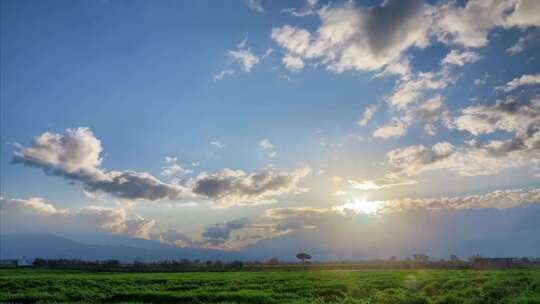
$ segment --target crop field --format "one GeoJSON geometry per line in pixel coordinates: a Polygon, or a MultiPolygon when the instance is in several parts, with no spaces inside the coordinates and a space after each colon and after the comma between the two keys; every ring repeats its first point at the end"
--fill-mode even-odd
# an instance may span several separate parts
{"type": "Polygon", "coordinates": [[[189,273],[115,273],[36,269],[0,269],[0,303],[55,303],[59,302],[96,303],[361,303],[375,303],[379,304],[404,303],[476,303],[480,304],[499,303],[540,303],[540,270],[482,271],[460,270],[384,270],[362,271],[289,271],[189,273]]]}

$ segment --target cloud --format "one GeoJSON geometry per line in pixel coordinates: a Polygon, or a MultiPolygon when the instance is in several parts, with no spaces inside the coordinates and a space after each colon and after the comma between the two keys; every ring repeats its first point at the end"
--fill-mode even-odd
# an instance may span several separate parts
{"type": "Polygon", "coordinates": [[[215,82],[221,80],[228,76],[231,76],[235,74],[235,71],[232,69],[226,69],[222,71],[221,71],[213,76],[214,83],[215,82]]]}
{"type": "Polygon", "coordinates": [[[406,109],[409,105],[417,100],[427,91],[431,91],[440,90],[455,82],[455,77],[450,74],[449,70],[445,66],[442,69],[436,72],[420,72],[416,74],[412,74],[399,80],[393,93],[388,97],[388,103],[393,107],[399,109],[406,109]]]}
{"type": "Polygon", "coordinates": [[[536,13],[540,8],[540,2],[533,0],[511,0],[507,1],[493,0],[472,0],[467,2],[465,6],[458,6],[454,0],[438,7],[436,22],[432,31],[442,42],[462,45],[466,47],[482,47],[488,45],[488,34],[490,30],[497,27],[506,28],[526,28],[532,26],[540,26],[540,19],[536,13]]]}
{"type": "MultiPolygon", "coordinates": [[[[148,173],[129,170],[123,171],[105,170],[99,167],[101,163],[101,142],[86,128],[69,129],[63,134],[55,134],[47,132],[36,138],[30,147],[19,146],[14,155],[13,162],[41,168],[48,174],[58,175],[73,181],[78,181],[82,183],[86,192],[91,193],[105,193],[125,200],[178,200],[195,196],[219,201],[222,206],[251,203],[259,203],[263,200],[268,200],[277,195],[300,191],[297,185],[300,180],[311,172],[309,168],[304,168],[289,172],[279,172],[272,168],[268,168],[259,173],[247,174],[240,170],[225,169],[213,174],[202,174],[188,183],[180,184],[165,183],[148,173]]],[[[163,169],[166,174],[182,171],[173,164],[163,169]]],[[[223,144],[218,142],[211,143],[223,149],[223,144]]],[[[182,168],[184,173],[189,173],[186,169],[182,168]]]]}
{"type": "Polygon", "coordinates": [[[308,30],[287,25],[273,29],[271,37],[277,44],[285,50],[287,56],[292,56],[306,60],[313,60],[326,66],[329,70],[338,73],[348,70],[363,70],[374,71],[396,62],[400,61],[402,52],[413,46],[422,48],[428,45],[427,31],[430,25],[431,19],[426,5],[420,0],[410,1],[385,1],[383,5],[369,8],[355,7],[351,1],[341,5],[327,6],[318,11],[321,24],[312,35],[308,30]]]}
{"type": "Polygon", "coordinates": [[[83,177],[79,179],[83,181],[86,191],[94,192],[99,191],[124,199],[131,200],[148,200],[152,201],[168,199],[171,200],[176,200],[188,195],[187,190],[181,186],[172,184],[165,183],[156,178],[149,173],[128,170],[124,171],[113,171],[103,172],[102,176],[98,178],[91,178],[83,177]]]}
{"type": "Polygon", "coordinates": [[[540,99],[534,99],[528,102],[519,102],[511,98],[504,101],[500,100],[491,106],[481,105],[473,105],[460,110],[461,114],[455,118],[453,123],[454,127],[460,130],[466,131],[474,135],[493,133],[497,130],[502,130],[508,132],[513,132],[526,133],[529,129],[533,129],[540,124],[540,99]]]}
{"type": "Polygon", "coordinates": [[[339,218],[332,224],[338,224],[344,217],[357,216],[376,216],[388,214],[396,214],[422,211],[439,212],[451,210],[492,209],[508,209],[531,204],[540,204],[540,188],[531,188],[527,189],[514,189],[498,190],[488,193],[465,196],[420,198],[402,198],[380,201],[357,201],[329,207],[290,207],[266,209],[262,217],[273,220],[273,229],[279,236],[284,230],[288,233],[303,229],[313,230],[320,227],[330,218],[339,218]],[[368,215],[362,205],[370,205],[375,207],[368,215]]]}
{"type": "Polygon", "coordinates": [[[387,160],[391,167],[392,174],[400,173],[399,174],[415,175],[425,171],[435,169],[440,162],[441,161],[451,156],[454,151],[454,147],[451,143],[445,142],[436,143],[431,149],[429,149],[422,145],[415,145],[402,149],[396,149],[392,150],[387,153],[387,160]]]}
{"type": "Polygon", "coordinates": [[[457,50],[452,50],[441,62],[441,64],[451,65],[464,66],[465,63],[470,62],[475,62],[482,58],[480,55],[472,51],[467,51],[461,52],[457,50]]]}
{"type": "Polygon", "coordinates": [[[413,175],[428,171],[442,169],[450,170],[464,176],[488,175],[497,173],[503,169],[518,167],[540,163],[540,99],[536,97],[531,100],[520,102],[510,98],[504,101],[498,101],[492,106],[480,105],[470,106],[461,110],[461,114],[449,123],[449,127],[464,131],[476,136],[483,134],[490,134],[499,131],[513,134],[513,138],[505,139],[486,140],[482,143],[474,139],[466,142],[464,146],[457,148],[446,142],[436,144],[430,149],[422,145],[416,145],[401,149],[396,149],[387,153],[387,157],[391,174],[400,175],[400,174],[413,175]]]}
{"type": "Polygon", "coordinates": [[[496,87],[496,90],[500,90],[505,92],[509,92],[514,90],[522,86],[527,86],[536,85],[540,84],[540,74],[525,74],[518,78],[516,78],[512,80],[505,85],[496,87]]]}
{"type": "Polygon", "coordinates": [[[389,138],[400,137],[405,134],[407,129],[410,125],[412,121],[410,116],[399,117],[393,117],[390,123],[382,126],[373,131],[373,136],[377,138],[381,138],[385,139],[389,138]]]}
{"type": "Polygon", "coordinates": [[[377,107],[376,105],[372,105],[365,108],[362,118],[358,121],[358,125],[362,127],[366,126],[373,116],[377,109],[377,107]]]}
{"type": "Polygon", "coordinates": [[[148,173],[132,171],[105,171],[99,167],[102,161],[101,154],[102,150],[101,143],[88,128],[79,128],[75,129],[69,129],[63,134],[52,133],[46,132],[36,138],[30,147],[20,147],[14,154],[13,162],[41,168],[48,174],[57,175],[73,180],[82,182],[87,192],[101,191],[125,199],[142,199],[153,200],[178,198],[184,192],[180,186],[163,183],[148,173]]]}
{"type": "Polygon", "coordinates": [[[241,67],[244,72],[250,72],[253,67],[260,62],[261,58],[252,53],[249,48],[246,48],[247,42],[247,37],[238,46],[238,50],[228,50],[227,53],[230,59],[240,64],[241,67]]]}
{"type": "Polygon", "coordinates": [[[316,13],[314,10],[310,9],[300,11],[293,8],[287,8],[282,10],[281,9],[281,13],[286,13],[291,15],[292,16],[296,17],[301,18],[313,15],[317,14],[316,13]]]}
{"type": "Polygon", "coordinates": [[[299,181],[310,173],[311,169],[307,167],[295,170],[291,172],[278,172],[273,167],[269,167],[259,173],[254,173],[248,174],[241,170],[223,169],[217,173],[211,174],[202,173],[194,180],[190,186],[194,194],[199,196],[217,201],[223,206],[238,205],[260,203],[274,196],[298,192],[302,190],[298,186],[299,181]]]}
{"type": "Polygon", "coordinates": [[[170,229],[161,233],[151,234],[150,237],[151,239],[156,240],[162,243],[171,245],[177,247],[193,247],[194,243],[191,237],[179,230],[174,229],[170,229]]]}
{"type": "Polygon", "coordinates": [[[285,26],[277,28],[272,29],[271,38],[279,45],[289,51],[289,56],[296,54],[300,57],[303,54],[307,52],[310,47],[310,42],[311,36],[310,32],[304,29],[300,29],[289,25],[285,25],[285,26]]]}
{"type": "MultiPolygon", "coordinates": [[[[271,37],[284,51],[286,60],[282,61],[289,66],[293,57],[298,62],[313,61],[315,66],[322,65],[332,72],[339,73],[350,70],[367,71],[383,70],[383,74],[394,73],[402,75],[409,73],[408,68],[403,70],[407,65],[399,64],[405,61],[403,54],[411,48],[424,48],[430,45],[432,39],[448,44],[456,44],[466,47],[481,47],[487,45],[489,31],[495,28],[523,28],[540,26],[540,18],[535,14],[540,8],[540,4],[534,0],[470,0],[462,7],[454,1],[441,4],[431,4],[421,0],[390,0],[369,8],[356,6],[353,1],[348,1],[343,4],[328,5],[315,12],[310,9],[303,11],[288,9],[282,11],[296,16],[305,16],[317,13],[321,23],[313,32],[289,25],[273,28],[271,37]]],[[[460,52],[453,50],[444,63],[448,65],[460,65],[480,59],[479,55],[471,51],[460,52]]]]}
{"type": "Polygon", "coordinates": [[[524,37],[520,37],[516,43],[510,47],[506,49],[506,52],[510,54],[511,55],[515,55],[524,51],[526,43],[526,39],[524,37]]]}
{"type": "Polygon", "coordinates": [[[264,11],[263,4],[262,6],[263,0],[246,0],[245,2],[248,7],[253,10],[260,13],[263,13],[264,11]]]}
{"type": "Polygon", "coordinates": [[[266,138],[262,139],[259,143],[259,147],[263,149],[273,149],[274,147],[272,143],[266,138]]]}
{"type": "Polygon", "coordinates": [[[173,164],[169,166],[162,167],[161,175],[166,176],[170,176],[175,175],[180,173],[182,174],[186,174],[193,173],[193,171],[184,168],[178,164],[173,164]]]}
{"type": "Polygon", "coordinates": [[[164,160],[164,162],[169,164],[170,163],[175,163],[178,159],[178,157],[176,156],[166,156],[164,160]]]}
{"type": "Polygon", "coordinates": [[[245,72],[250,72],[253,66],[254,66],[259,63],[259,58],[252,53],[248,50],[241,50],[237,51],[229,51],[229,56],[233,59],[241,64],[242,68],[245,72]]]}
{"type": "Polygon", "coordinates": [[[474,85],[484,85],[486,84],[489,77],[489,74],[487,73],[486,72],[482,78],[475,79],[474,81],[474,85]]]}
{"type": "Polygon", "coordinates": [[[21,147],[14,155],[14,162],[22,163],[26,165],[39,167],[52,174],[81,175],[91,175],[99,172],[98,167],[101,165],[102,159],[100,155],[102,151],[101,143],[88,128],[83,127],[75,129],[67,129],[65,134],[59,134],[46,132],[37,137],[34,141],[31,147],[25,148],[21,147]]]}
{"type": "Polygon", "coordinates": [[[359,182],[351,180],[348,181],[354,189],[367,191],[370,190],[379,190],[388,188],[392,187],[410,185],[417,184],[419,181],[411,180],[401,179],[394,177],[395,178],[388,177],[377,179],[359,181],[359,182]]]}
{"type": "Polygon", "coordinates": [[[498,190],[485,194],[474,195],[459,197],[414,198],[403,198],[395,200],[384,201],[380,202],[381,207],[380,212],[384,213],[393,212],[404,212],[417,209],[433,210],[466,209],[479,209],[486,208],[507,209],[529,204],[540,204],[540,188],[533,188],[531,189],[520,189],[498,190]]]}
{"type": "Polygon", "coordinates": [[[506,50],[507,53],[513,56],[523,52],[526,49],[532,46],[536,46],[540,40],[540,34],[537,30],[523,37],[520,37],[516,43],[508,48],[506,50]]]}
{"type": "Polygon", "coordinates": [[[102,232],[120,234],[125,234],[142,238],[148,238],[150,229],[155,225],[155,221],[138,217],[132,219],[128,219],[125,209],[119,209],[107,208],[96,206],[89,206],[78,209],[60,209],[51,204],[46,202],[41,198],[18,199],[8,198],[0,198],[0,213],[2,216],[2,233],[43,232],[57,233],[102,232]]]}
{"type": "Polygon", "coordinates": [[[299,57],[287,54],[287,55],[283,57],[282,61],[286,68],[291,71],[293,72],[300,71],[304,68],[304,61],[299,57]]]}
{"type": "Polygon", "coordinates": [[[249,220],[246,218],[242,218],[238,219],[232,220],[222,224],[217,224],[206,228],[202,235],[204,237],[210,239],[217,239],[225,241],[230,239],[232,231],[244,228],[249,225],[249,220]]]}
{"type": "Polygon", "coordinates": [[[212,141],[211,140],[210,145],[212,145],[220,149],[226,148],[225,147],[225,145],[219,141],[212,141]]]}
{"type": "Polygon", "coordinates": [[[436,133],[434,123],[440,120],[445,124],[449,124],[448,111],[442,100],[442,96],[437,94],[414,108],[407,110],[405,114],[401,117],[393,117],[390,123],[378,128],[373,132],[373,136],[377,138],[391,138],[404,136],[409,126],[416,122],[421,122],[425,123],[424,129],[428,134],[433,135],[436,133]]]}

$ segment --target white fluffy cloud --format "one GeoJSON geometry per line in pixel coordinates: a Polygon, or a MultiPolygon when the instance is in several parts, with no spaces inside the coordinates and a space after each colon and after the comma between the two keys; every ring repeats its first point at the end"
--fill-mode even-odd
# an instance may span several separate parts
{"type": "Polygon", "coordinates": [[[433,31],[442,42],[459,44],[468,47],[482,47],[488,44],[488,34],[490,30],[496,27],[509,28],[515,27],[524,28],[531,26],[540,26],[540,18],[537,13],[540,9],[540,3],[535,0],[469,0],[464,6],[460,6],[453,1],[447,3],[439,7],[436,22],[433,31]]]}
{"type": "Polygon", "coordinates": [[[399,80],[393,93],[388,97],[388,103],[393,107],[399,109],[406,109],[411,104],[415,102],[427,91],[432,91],[444,89],[455,81],[455,77],[451,75],[449,70],[444,66],[442,69],[436,72],[420,72],[416,74],[412,74],[399,80]]]}
{"type": "MultiPolygon", "coordinates": [[[[396,149],[389,152],[388,156],[392,167],[390,171],[394,174],[400,174],[415,175],[423,172],[435,170],[444,169],[458,173],[459,175],[468,176],[489,175],[497,173],[504,169],[524,166],[532,164],[540,161],[538,151],[538,147],[523,145],[512,140],[507,140],[503,141],[493,141],[483,144],[479,144],[475,142],[471,145],[466,145],[449,153],[441,155],[422,145],[417,145],[402,149],[396,149]]],[[[539,138],[533,138],[534,144],[538,145],[539,138]]]]}
{"type": "Polygon", "coordinates": [[[425,171],[435,169],[440,166],[441,161],[449,157],[454,151],[454,146],[447,142],[436,143],[431,149],[429,149],[422,145],[415,145],[402,149],[396,149],[392,150],[387,153],[387,160],[391,167],[391,172],[394,174],[400,174],[415,175],[425,171]]]}
{"type": "Polygon", "coordinates": [[[169,166],[162,167],[161,175],[166,176],[170,176],[178,174],[186,174],[191,173],[194,171],[183,168],[181,165],[177,164],[173,164],[169,166]]]}
{"type": "Polygon", "coordinates": [[[282,58],[283,63],[287,69],[294,72],[302,70],[304,67],[304,61],[299,57],[287,54],[287,55],[282,58]]]}
{"type": "Polygon", "coordinates": [[[461,110],[461,114],[449,123],[449,127],[468,132],[473,135],[488,134],[500,131],[510,133],[514,137],[507,139],[498,139],[481,142],[474,140],[467,141],[466,145],[456,149],[449,143],[438,143],[430,149],[422,145],[416,145],[401,149],[392,150],[387,155],[388,161],[394,174],[414,175],[431,170],[444,169],[456,172],[461,175],[470,176],[494,174],[504,169],[518,167],[540,163],[540,100],[536,98],[525,102],[521,102],[511,99],[497,102],[492,106],[479,105],[467,107],[461,110]]]}
{"type": "Polygon", "coordinates": [[[163,183],[148,173],[132,171],[108,171],[98,168],[102,161],[101,154],[102,150],[101,143],[88,128],[79,128],[75,129],[69,129],[63,134],[45,132],[36,138],[30,147],[20,147],[14,154],[13,162],[41,168],[48,174],[59,175],[66,178],[82,182],[86,191],[93,192],[98,191],[114,195],[120,198],[134,200],[141,199],[154,200],[179,198],[184,191],[180,186],[163,183]]]}
{"type": "Polygon", "coordinates": [[[318,12],[322,24],[313,35],[308,30],[287,25],[272,30],[272,39],[286,51],[286,56],[292,56],[306,60],[314,60],[323,64],[330,70],[338,73],[348,70],[367,70],[372,71],[380,69],[390,64],[400,61],[402,52],[412,46],[423,47],[428,45],[427,32],[431,21],[429,9],[419,0],[412,1],[386,1],[384,5],[368,9],[355,7],[351,1],[341,5],[325,7],[318,12]]]}
{"type": "Polygon", "coordinates": [[[522,86],[539,85],[540,83],[540,74],[525,74],[508,82],[506,85],[496,87],[497,90],[500,90],[505,92],[509,92],[514,90],[522,86]]]}
{"type": "Polygon", "coordinates": [[[461,52],[456,50],[452,50],[451,52],[447,54],[445,58],[441,61],[442,64],[453,65],[462,66],[466,63],[469,62],[473,62],[477,61],[482,58],[480,55],[472,51],[465,51],[461,52]]]}
{"type": "Polygon", "coordinates": [[[2,220],[2,233],[9,233],[32,232],[68,233],[85,232],[99,232],[125,234],[137,237],[145,238],[149,238],[149,230],[155,225],[155,221],[138,217],[128,219],[125,209],[119,209],[107,208],[96,206],[89,206],[78,209],[60,209],[51,204],[46,202],[41,198],[19,199],[0,198],[0,213],[2,220]]]}
{"type": "Polygon", "coordinates": [[[459,130],[466,131],[474,135],[492,133],[497,130],[502,130],[508,132],[513,132],[526,133],[529,129],[533,129],[540,126],[540,99],[534,99],[529,102],[519,102],[512,99],[502,101],[498,101],[493,105],[489,106],[483,105],[475,105],[467,107],[461,110],[461,115],[455,118],[453,124],[459,130]]]}
{"type": "Polygon", "coordinates": [[[46,132],[35,138],[32,146],[27,148],[21,148],[15,152],[15,161],[29,165],[41,167],[54,173],[58,172],[61,173],[79,175],[91,175],[96,173],[102,161],[101,154],[102,150],[101,143],[88,128],[79,128],[75,129],[67,129],[65,134],[59,134],[46,132]]]}
{"type": "Polygon", "coordinates": [[[374,106],[369,106],[365,108],[363,115],[359,121],[358,120],[358,125],[362,127],[366,126],[373,116],[377,109],[377,106],[373,105],[374,106]]]}
{"type": "MultiPolygon", "coordinates": [[[[224,169],[218,173],[210,174],[201,174],[186,185],[165,183],[148,173],[129,170],[123,171],[105,170],[99,167],[101,163],[101,142],[86,128],[79,128],[73,130],[69,129],[63,134],[45,133],[36,138],[33,144],[29,147],[19,146],[13,158],[13,162],[42,168],[46,173],[62,176],[68,179],[81,182],[84,186],[85,191],[90,193],[101,192],[120,198],[130,200],[180,200],[187,197],[198,196],[207,199],[214,199],[232,204],[251,203],[258,203],[261,199],[268,200],[274,196],[299,191],[297,183],[310,172],[309,167],[289,172],[278,172],[272,168],[268,168],[259,173],[247,174],[240,170],[224,169]]],[[[163,168],[166,175],[189,171],[175,164],[163,168]]],[[[222,143],[214,142],[216,146],[223,147],[222,143]]]]}
{"type": "MultiPolygon", "coordinates": [[[[430,44],[430,40],[437,40],[449,44],[457,44],[467,47],[481,47],[487,45],[489,31],[495,28],[525,28],[533,26],[540,26],[540,19],[537,13],[540,9],[540,3],[535,0],[471,0],[462,6],[453,1],[441,4],[430,4],[421,0],[391,0],[369,8],[355,6],[354,2],[325,6],[317,12],[321,23],[315,31],[311,32],[305,29],[288,25],[272,29],[271,37],[285,52],[284,64],[290,64],[292,57],[298,62],[310,60],[323,65],[328,69],[337,73],[349,70],[375,71],[383,69],[387,72],[408,73],[408,70],[389,68],[405,60],[402,54],[411,48],[424,48],[430,44]]],[[[462,65],[467,61],[472,62],[480,58],[477,54],[471,51],[458,52],[453,50],[446,59],[446,64],[462,65]]],[[[286,12],[299,16],[309,15],[290,9],[286,12]]]]}
{"type": "Polygon", "coordinates": [[[405,134],[407,129],[410,125],[412,121],[412,117],[405,115],[407,116],[401,117],[392,117],[391,122],[378,128],[373,132],[373,136],[377,138],[381,138],[385,139],[389,138],[400,137],[405,134]]]}
{"type": "Polygon", "coordinates": [[[435,96],[425,101],[419,105],[406,111],[402,117],[393,117],[391,122],[378,128],[373,132],[373,136],[377,138],[389,138],[400,137],[404,135],[410,125],[416,122],[421,122],[425,123],[424,128],[429,135],[434,135],[436,131],[434,123],[441,120],[444,124],[448,124],[448,111],[443,102],[441,95],[435,95],[435,96]]]}

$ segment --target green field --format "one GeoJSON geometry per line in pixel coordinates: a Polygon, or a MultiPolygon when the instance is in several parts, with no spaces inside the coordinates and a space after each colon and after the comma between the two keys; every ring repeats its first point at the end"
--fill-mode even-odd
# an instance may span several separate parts
{"type": "Polygon", "coordinates": [[[0,302],[23,303],[45,302],[126,303],[130,302],[145,303],[379,303],[383,304],[400,303],[540,303],[540,270],[484,271],[419,270],[339,271],[324,272],[294,271],[236,272],[208,273],[103,273],[76,271],[36,269],[1,269],[0,274],[0,302]]]}

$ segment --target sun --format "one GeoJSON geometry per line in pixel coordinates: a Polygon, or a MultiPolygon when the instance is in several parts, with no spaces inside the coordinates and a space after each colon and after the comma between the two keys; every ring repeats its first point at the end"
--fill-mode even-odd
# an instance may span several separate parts
{"type": "Polygon", "coordinates": [[[363,213],[364,214],[376,214],[381,207],[381,203],[377,201],[367,201],[365,197],[363,198],[354,198],[352,202],[345,203],[345,204],[337,206],[336,209],[340,212],[344,213],[348,211],[351,211],[357,214],[363,213]]]}

